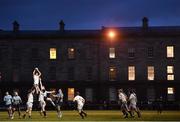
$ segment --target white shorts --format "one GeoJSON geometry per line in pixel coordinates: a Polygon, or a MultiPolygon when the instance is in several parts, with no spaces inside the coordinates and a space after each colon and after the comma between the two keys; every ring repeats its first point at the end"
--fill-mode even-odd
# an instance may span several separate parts
{"type": "Polygon", "coordinates": [[[136,104],[130,104],[129,107],[130,110],[136,110],[137,109],[136,104]]]}
{"type": "Polygon", "coordinates": [[[77,107],[78,111],[81,111],[82,110],[84,105],[82,104],[80,105],[79,103],[77,107]]]}
{"type": "Polygon", "coordinates": [[[31,102],[27,102],[27,108],[32,108],[33,107],[33,103],[31,102]]]}

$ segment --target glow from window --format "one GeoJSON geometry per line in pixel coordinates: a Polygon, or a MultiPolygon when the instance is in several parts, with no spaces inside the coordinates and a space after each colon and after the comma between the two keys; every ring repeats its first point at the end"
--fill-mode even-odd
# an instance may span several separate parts
{"type": "Polygon", "coordinates": [[[116,67],[110,67],[109,70],[109,80],[111,81],[115,81],[116,80],[117,70],[116,72],[116,67]]]}
{"type": "Polygon", "coordinates": [[[68,48],[68,58],[70,59],[74,59],[75,57],[75,49],[73,48],[68,48]]]}
{"type": "Polygon", "coordinates": [[[72,101],[74,98],[74,88],[68,88],[68,101],[72,101]]]}
{"type": "Polygon", "coordinates": [[[167,46],[167,58],[173,58],[174,56],[174,46],[167,46]]]}
{"type": "Polygon", "coordinates": [[[135,66],[129,66],[128,69],[128,80],[135,80],[135,66]]]}
{"type": "Polygon", "coordinates": [[[174,66],[167,66],[167,80],[174,80],[174,66]]]}
{"type": "Polygon", "coordinates": [[[50,59],[56,59],[56,48],[50,48],[50,59]]]}
{"type": "Polygon", "coordinates": [[[154,66],[148,66],[148,70],[147,68],[148,72],[148,80],[154,80],[154,66]]]}
{"type": "Polygon", "coordinates": [[[174,88],[170,87],[167,88],[167,93],[170,94],[174,94],[174,88]]]}
{"type": "Polygon", "coordinates": [[[115,48],[109,48],[109,58],[115,58],[115,48]]]}

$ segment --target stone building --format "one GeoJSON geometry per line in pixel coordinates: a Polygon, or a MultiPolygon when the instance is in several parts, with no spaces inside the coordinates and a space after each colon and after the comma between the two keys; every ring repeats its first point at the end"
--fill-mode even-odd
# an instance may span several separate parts
{"type": "Polygon", "coordinates": [[[123,88],[126,93],[128,89],[132,88],[135,89],[140,103],[154,102],[161,96],[166,103],[173,103],[177,105],[180,100],[180,74],[180,55],[177,54],[180,52],[180,27],[176,26],[158,26],[152,27],[148,25],[148,18],[143,18],[141,27],[103,27],[99,30],[66,30],[63,20],[59,24],[59,30],[49,31],[44,30],[40,31],[20,30],[20,26],[16,20],[13,24],[13,30],[11,31],[0,30],[0,88],[1,100],[5,91],[19,90],[20,94],[23,95],[27,93],[27,90],[31,88],[33,84],[32,72],[35,67],[38,67],[42,73],[42,83],[49,89],[53,89],[62,88],[65,95],[65,101],[71,101],[76,91],[79,91],[86,99],[90,103],[101,103],[106,102],[116,104],[118,99],[117,92],[118,88],[123,88]]]}

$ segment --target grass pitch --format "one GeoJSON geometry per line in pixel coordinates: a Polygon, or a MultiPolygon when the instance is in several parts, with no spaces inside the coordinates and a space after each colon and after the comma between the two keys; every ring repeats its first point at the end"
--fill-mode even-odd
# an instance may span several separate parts
{"type": "Polygon", "coordinates": [[[47,118],[43,118],[42,115],[41,117],[38,111],[33,111],[32,116],[32,117],[30,120],[28,117],[24,119],[20,119],[18,118],[18,114],[16,111],[15,115],[15,119],[11,120],[7,117],[7,112],[0,112],[0,120],[1,122],[4,121],[180,121],[180,111],[163,111],[163,113],[161,114],[159,114],[155,111],[141,111],[142,117],[140,118],[139,119],[135,113],[135,118],[128,118],[124,119],[122,114],[121,111],[110,110],[98,111],[100,110],[93,111],[95,110],[89,110],[87,111],[86,111],[88,115],[87,118],[83,119],[81,119],[77,112],[78,111],[62,111],[63,113],[63,117],[61,118],[57,118],[57,114],[56,111],[47,111],[47,118]]]}

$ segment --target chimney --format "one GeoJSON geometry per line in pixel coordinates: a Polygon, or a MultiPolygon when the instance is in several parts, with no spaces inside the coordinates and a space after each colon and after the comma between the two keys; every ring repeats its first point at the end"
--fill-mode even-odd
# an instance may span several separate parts
{"type": "Polygon", "coordinates": [[[146,17],[145,16],[142,20],[142,28],[144,29],[148,29],[148,18],[146,17]]]}
{"type": "Polygon", "coordinates": [[[19,30],[19,25],[17,21],[14,21],[13,24],[13,30],[14,32],[18,32],[19,30]]]}
{"type": "Polygon", "coordinates": [[[60,31],[64,31],[65,29],[64,30],[65,25],[63,20],[62,19],[59,23],[59,29],[60,31]]]}

